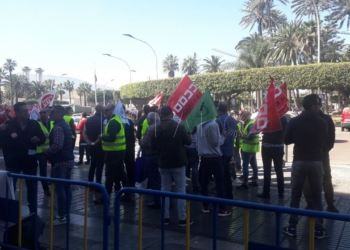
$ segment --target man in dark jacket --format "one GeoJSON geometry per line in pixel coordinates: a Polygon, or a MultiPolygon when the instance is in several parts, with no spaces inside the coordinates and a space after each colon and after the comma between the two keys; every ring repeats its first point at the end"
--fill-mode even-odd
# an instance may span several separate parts
{"type": "MultiPolygon", "coordinates": [[[[22,172],[27,175],[36,175],[37,172],[36,146],[45,143],[46,137],[37,121],[33,120],[29,120],[29,116],[27,104],[23,102],[19,102],[14,105],[14,110],[16,114],[16,119],[6,121],[5,123],[0,125],[0,135],[1,141],[5,140],[7,142],[8,154],[5,163],[7,171],[18,174],[22,172]]],[[[30,213],[35,212],[35,196],[37,195],[35,189],[36,185],[36,181],[25,180],[27,188],[27,201],[28,199],[30,213]]],[[[14,186],[16,186],[16,180],[14,180],[14,186]]]]}
{"type": "MultiPolygon", "coordinates": [[[[50,134],[49,139],[50,147],[47,149],[43,149],[43,152],[47,154],[50,160],[52,166],[51,173],[52,177],[55,178],[70,180],[71,176],[71,171],[74,166],[74,155],[71,147],[73,139],[71,129],[64,119],[65,110],[63,106],[59,105],[54,106],[50,113],[50,118],[54,123],[54,128],[50,134]]],[[[46,224],[51,224],[56,225],[65,224],[67,221],[66,215],[69,214],[69,210],[67,208],[71,202],[71,190],[69,184],[59,183],[55,183],[55,191],[57,196],[58,212],[58,216],[55,217],[54,221],[50,221],[46,224]]]]}
{"type": "MultiPolygon", "coordinates": [[[[168,106],[163,106],[160,111],[161,121],[160,125],[155,127],[155,131],[151,139],[151,146],[152,150],[156,150],[158,155],[158,163],[161,179],[162,191],[171,191],[172,183],[172,179],[174,179],[177,192],[185,194],[186,192],[186,170],[187,160],[184,145],[191,145],[191,138],[185,130],[184,126],[173,121],[173,114],[172,109],[168,106]]],[[[177,200],[178,220],[179,218],[178,226],[186,226],[186,200],[177,200]]],[[[169,198],[165,198],[165,223],[166,225],[170,223],[169,204],[169,198]]]]}
{"type": "Polygon", "coordinates": [[[141,135],[142,127],[144,120],[148,119],[147,118],[147,116],[150,111],[150,107],[149,105],[145,105],[143,108],[143,115],[138,119],[137,124],[137,130],[136,137],[139,141],[141,139],[141,135]]]}
{"type": "Polygon", "coordinates": [[[88,182],[93,182],[95,174],[96,172],[96,177],[95,181],[101,184],[103,168],[104,166],[104,152],[102,149],[102,143],[98,140],[98,136],[103,132],[103,119],[104,121],[103,112],[103,105],[96,105],[95,110],[95,114],[86,121],[85,127],[83,132],[85,141],[89,146],[91,161],[88,177],[88,182]]]}
{"type": "Polygon", "coordinates": [[[286,130],[288,122],[286,117],[282,116],[280,119],[282,129],[278,131],[270,132],[264,132],[263,134],[261,155],[262,155],[263,164],[264,172],[264,180],[263,193],[256,195],[261,198],[270,198],[271,173],[272,161],[273,161],[276,174],[277,178],[278,190],[278,194],[279,198],[284,198],[284,182],[283,167],[284,145],[284,137],[286,130]]]}
{"type": "MultiPolygon", "coordinates": [[[[128,118],[127,119],[129,123],[123,123],[125,131],[126,147],[126,152],[124,160],[125,167],[127,172],[127,176],[129,181],[129,185],[132,187],[135,187],[135,144],[136,140],[135,135],[134,124],[132,120],[128,118]]],[[[125,107],[123,104],[123,108],[125,112],[125,107]]]]}
{"type": "MultiPolygon", "coordinates": [[[[334,204],[334,192],[332,183],[331,168],[330,166],[329,151],[333,148],[335,140],[335,126],[333,120],[330,116],[325,114],[320,110],[319,113],[320,117],[327,121],[328,127],[328,132],[327,136],[326,141],[323,147],[323,155],[322,160],[324,172],[323,179],[323,188],[325,196],[325,199],[327,203],[327,212],[333,212],[338,213],[339,211],[334,204]]],[[[308,178],[307,177],[305,182],[303,191],[307,204],[307,208],[312,208],[312,195],[309,184],[308,178]]],[[[319,102],[322,103],[322,101],[319,97],[319,102]]]]}
{"type": "MultiPolygon", "coordinates": [[[[328,130],[327,122],[319,116],[320,103],[316,94],[312,94],[304,97],[303,102],[304,112],[295,118],[292,118],[288,124],[284,142],[288,145],[294,143],[293,156],[294,154],[293,160],[291,178],[292,192],[291,196],[290,207],[295,208],[299,208],[302,191],[306,176],[309,180],[312,197],[312,209],[322,211],[322,193],[323,171],[322,160],[323,152],[323,148],[326,141],[328,130]]],[[[283,232],[294,237],[297,235],[296,227],[298,223],[298,215],[291,215],[289,221],[289,226],[283,228],[283,232]]],[[[320,239],[330,236],[322,226],[323,221],[322,218],[318,218],[316,221],[314,238],[320,239]]]]}

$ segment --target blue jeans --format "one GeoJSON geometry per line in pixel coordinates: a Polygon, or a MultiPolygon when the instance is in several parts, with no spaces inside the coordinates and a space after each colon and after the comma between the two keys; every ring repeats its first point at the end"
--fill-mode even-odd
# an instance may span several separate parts
{"type": "MultiPolygon", "coordinates": [[[[158,156],[151,156],[145,158],[147,159],[146,166],[148,178],[149,188],[155,190],[161,190],[161,178],[158,167],[158,156]]],[[[154,203],[156,204],[160,204],[160,196],[154,196],[154,203]]]]}
{"type": "MultiPolygon", "coordinates": [[[[322,161],[293,161],[292,167],[291,182],[292,192],[291,196],[290,207],[295,208],[299,208],[301,198],[304,184],[306,177],[308,178],[311,191],[312,209],[314,210],[323,211],[322,202],[322,197],[323,179],[324,169],[323,171],[322,161]]],[[[289,221],[290,227],[295,227],[298,223],[298,215],[291,215],[289,221]]],[[[322,218],[316,218],[315,229],[322,228],[323,220],[322,218]]]]}
{"type": "MultiPolygon", "coordinates": [[[[46,154],[42,153],[36,154],[39,165],[39,172],[41,177],[47,177],[47,158],[46,154]]],[[[44,191],[49,191],[49,189],[48,182],[44,181],[41,181],[42,187],[44,191]]]]}
{"type": "Polygon", "coordinates": [[[186,153],[188,161],[188,165],[187,168],[192,169],[192,173],[191,177],[192,181],[192,187],[195,191],[195,189],[199,189],[200,186],[198,181],[199,177],[198,169],[199,159],[198,152],[196,148],[185,148],[186,153]]]}
{"type": "Polygon", "coordinates": [[[244,152],[242,151],[243,169],[243,184],[247,185],[248,183],[249,170],[248,169],[249,164],[250,164],[253,170],[253,182],[257,182],[258,176],[258,170],[257,166],[256,153],[252,153],[244,152]]]}
{"type": "MultiPolygon", "coordinates": [[[[161,190],[164,191],[171,192],[172,184],[172,179],[174,179],[176,191],[178,193],[186,194],[186,176],[185,174],[186,168],[184,165],[183,167],[175,168],[159,168],[159,170],[161,177],[161,190]]],[[[181,220],[185,220],[186,218],[186,200],[178,199],[177,201],[178,219],[181,220]]],[[[169,209],[169,198],[165,198],[165,202],[164,206],[165,212],[165,218],[170,218],[169,209]]]]}
{"type": "MultiPolygon", "coordinates": [[[[201,194],[204,196],[208,196],[208,189],[209,179],[211,175],[214,175],[214,177],[217,193],[217,198],[225,198],[224,183],[223,173],[224,173],[222,162],[222,158],[220,157],[201,157],[201,169],[202,173],[201,178],[201,194]]],[[[203,206],[207,207],[210,204],[203,202],[203,206]]],[[[219,208],[223,210],[226,206],[220,205],[219,208]]]]}
{"type": "MultiPolygon", "coordinates": [[[[55,192],[57,196],[58,210],[58,215],[62,218],[65,214],[69,214],[69,209],[71,201],[72,196],[71,193],[70,185],[69,184],[59,183],[55,183],[55,192]]],[[[56,166],[58,167],[53,166],[52,169],[52,178],[66,179],[69,180],[71,179],[71,168],[64,166],[56,166]]]]}

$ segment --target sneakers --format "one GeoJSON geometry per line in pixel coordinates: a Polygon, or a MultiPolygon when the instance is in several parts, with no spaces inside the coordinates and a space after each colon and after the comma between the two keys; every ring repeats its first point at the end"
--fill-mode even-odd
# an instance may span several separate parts
{"type": "Polygon", "coordinates": [[[244,184],[243,184],[240,186],[236,187],[237,190],[249,190],[249,186],[244,184]]]}
{"type": "Polygon", "coordinates": [[[326,231],[326,230],[322,228],[323,229],[316,229],[314,235],[315,238],[317,239],[321,239],[329,237],[329,235],[326,231]]]}
{"type": "Polygon", "coordinates": [[[242,184],[242,181],[240,180],[238,179],[240,178],[236,178],[233,182],[233,184],[242,184]]]}
{"type": "Polygon", "coordinates": [[[290,236],[295,237],[297,236],[297,232],[295,227],[289,226],[287,226],[283,228],[282,232],[290,236]]]}
{"type": "Polygon", "coordinates": [[[257,194],[257,197],[261,198],[270,199],[270,195],[269,194],[261,193],[262,194],[257,194]]]}
{"type": "Polygon", "coordinates": [[[164,218],[164,225],[169,225],[170,223],[170,219],[168,218],[164,218]]]}
{"type": "MultiPolygon", "coordinates": [[[[55,225],[53,226],[57,225],[66,224],[67,222],[67,221],[66,217],[62,218],[61,217],[57,215],[53,221],[52,220],[52,225],[55,225]]],[[[45,224],[47,225],[51,225],[51,221],[50,221],[45,224]]]]}
{"type": "MultiPolygon", "coordinates": [[[[186,219],[184,220],[179,220],[178,222],[178,226],[185,227],[186,225],[186,219]]],[[[193,221],[190,221],[189,224],[192,225],[193,223],[193,221]]]]}
{"type": "Polygon", "coordinates": [[[218,216],[223,217],[231,215],[231,211],[230,211],[226,209],[224,210],[219,210],[218,215],[218,216]]]}
{"type": "Polygon", "coordinates": [[[209,207],[207,207],[203,206],[201,209],[202,212],[206,214],[208,214],[210,212],[209,207]]]}
{"type": "Polygon", "coordinates": [[[339,213],[339,210],[333,205],[329,205],[327,208],[327,210],[328,212],[339,213]]]}

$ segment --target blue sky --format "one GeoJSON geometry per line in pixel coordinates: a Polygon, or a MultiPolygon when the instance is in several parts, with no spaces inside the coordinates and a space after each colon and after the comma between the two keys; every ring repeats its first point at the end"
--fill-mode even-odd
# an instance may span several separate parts
{"type": "MultiPolygon", "coordinates": [[[[199,59],[221,54],[211,50],[215,48],[234,53],[236,44],[244,37],[249,35],[249,30],[243,30],[239,25],[240,20],[244,14],[239,10],[243,8],[244,0],[219,0],[215,1],[191,0],[180,0],[176,1],[156,0],[149,1],[141,0],[126,1],[58,0],[47,1],[31,0],[15,0],[2,3],[0,18],[2,26],[0,45],[0,58],[1,66],[7,57],[16,60],[18,64],[16,72],[20,73],[23,66],[28,66],[34,69],[40,66],[45,70],[44,74],[59,75],[66,73],[71,77],[94,83],[94,63],[96,67],[98,85],[105,85],[116,88],[129,82],[129,72],[127,66],[122,61],[101,55],[107,53],[125,60],[136,73],[132,73],[132,82],[156,79],[156,66],[154,54],[147,45],[122,35],[127,33],[147,42],[154,48],[158,58],[158,78],[167,78],[167,73],[163,73],[162,62],[168,53],[178,56],[180,64],[184,58],[196,52],[199,59]],[[115,79],[111,84],[110,79],[115,79]]],[[[294,18],[289,7],[284,7],[277,3],[276,4],[290,20],[294,18]]],[[[225,61],[234,61],[232,57],[222,55],[225,61]]],[[[175,76],[180,76],[182,72],[176,72],[175,76]]]]}

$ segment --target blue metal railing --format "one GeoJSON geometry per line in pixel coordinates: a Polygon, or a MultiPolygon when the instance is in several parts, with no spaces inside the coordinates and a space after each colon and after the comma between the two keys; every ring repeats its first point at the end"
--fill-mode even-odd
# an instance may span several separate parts
{"type": "MultiPolygon", "coordinates": [[[[8,173],[8,177],[16,178],[20,180],[20,193],[22,193],[22,179],[35,181],[35,182],[41,181],[45,181],[51,183],[51,187],[54,187],[54,183],[60,183],[72,185],[83,186],[85,187],[85,194],[88,192],[88,188],[91,187],[96,189],[100,191],[103,198],[103,249],[106,250],[108,249],[108,227],[110,224],[109,209],[108,194],[104,186],[100,184],[96,183],[79,181],[63,179],[51,178],[27,175],[8,173]]],[[[69,249],[69,213],[67,214],[66,233],[66,249],[69,249]]],[[[34,229],[36,235],[37,219],[37,183],[36,183],[35,208],[35,214],[34,229]]],[[[22,199],[21,195],[20,195],[19,200],[19,209],[20,211],[18,220],[19,224],[19,227],[21,227],[21,220],[22,212],[21,214],[22,206],[22,199]]],[[[52,189],[51,200],[52,203],[50,207],[52,218],[53,212],[54,191],[52,189]]],[[[50,247],[52,250],[52,226],[50,226],[50,247]]],[[[84,241],[87,242],[87,231],[85,231],[84,236],[84,241]]],[[[87,221],[87,209],[85,209],[85,221],[87,221]]],[[[87,200],[87,195],[85,195],[85,203],[87,208],[87,200]]],[[[8,192],[6,192],[6,197],[8,200],[8,192]]],[[[13,249],[22,249],[17,247],[13,247],[13,249]]],[[[70,203],[67,203],[68,208],[70,207],[70,203]]],[[[35,239],[35,250],[37,242],[35,239]]],[[[5,245],[0,242],[0,246],[5,245]]],[[[88,246],[85,242],[85,248],[88,246]]],[[[87,224],[85,229],[87,230],[87,224]]],[[[7,231],[7,224],[6,229],[7,231]]],[[[37,237],[34,238],[37,239],[37,237]]]]}
{"type": "MultiPolygon", "coordinates": [[[[280,234],[281,230],[280,225],[280,220],[281,214],[290,214],[310,217],[311,222],[310,229],[311,231],[311,225],[314,226],[315,218],[321,218],[333,220],[345,221],[350,222],[350,215],[344,214],[339,214],[309,210],[292,208],[273,205],[268,205],[257,203],[208,197],[187,194],[183,194],[172,192],[167,192],[152,190],[133,188],[122,188],[117,194],[115,198],[115,215],[114,219],[115,227],[115,238],[114,249],[119,250],[120,238],[120,198],[125,193],[132,193],[139,194],[142,201],[142,194],[161,196],[163,205],[165,197],[180,199],[191,201],[205,202],[213,204],[213,250],[216,250],[216,244],[217,206],[222,205],[238,207],[246,209],[245,212],[245,220],[247,217],[246,211],[250,209],[259,210],[270,212],[274,212],[276,216],[276,240],[275,245],[276,249],[280,249],[280,234]]],[[[164,206],[162,206],[161,215],[161,228],[162,232],[161,237],[161,242],[162,250],[164,249],[164,206]]],[[[248,249],[249,225],[245,224],[245,249],[248,249]]],[[[310,249],[314,249],[314,236],[313,233],[310,237],[310,249]]],[[[142,235],[139,235],[139,250],[140,248],[140,240],[142,242],[142,235]]],[[[142,218],[139,218],[139,226],[142,226],[142,218]]],[[[140,203],[138,208],[142,210],[140,203]]],[[[189,244],[186,248],[189,249],[189,244]]],[[[248,219],[249,217],[249,210],[248,212],[248,219]]],[[[187,219],[188,222],[191,219],[187,219]]],[[[189,231],[185,233],[189,233],[189,231]]]]}

